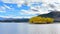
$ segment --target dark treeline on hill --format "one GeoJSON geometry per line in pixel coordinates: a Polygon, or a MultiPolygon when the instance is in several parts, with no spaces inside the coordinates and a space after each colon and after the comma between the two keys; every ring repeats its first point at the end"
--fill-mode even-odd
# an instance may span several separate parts
{"type": "Polygon", "coordinates": [[[0,20],[0,22],[28,22],[30,20],[28,19],[8,19],[4,20],[0,20]]]}
{"type": "Polygon", "coordinates": [[[60,11],[53,11],[47,14],[38,15],[38,16],[47,17],[56,18],[60,17],[60,11]]]}
{"type": "Polygon", "coordinates": [[[53,11],[47,14],[37,15],[43,17],[47,17],[54,18],[55,23],[56,22],[60,22],[60,11],[53,11]]]}

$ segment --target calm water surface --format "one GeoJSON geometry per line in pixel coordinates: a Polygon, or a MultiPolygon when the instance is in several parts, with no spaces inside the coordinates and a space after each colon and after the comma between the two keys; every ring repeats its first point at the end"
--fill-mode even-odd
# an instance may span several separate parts
{"type": "Polygon", "coordinates": [[[15,22],[9,23],[4,23],[0,22],[0,34],[60,34],[60,23],[50,24],[35,24],[23,23],[13,23],[15,22]]]}

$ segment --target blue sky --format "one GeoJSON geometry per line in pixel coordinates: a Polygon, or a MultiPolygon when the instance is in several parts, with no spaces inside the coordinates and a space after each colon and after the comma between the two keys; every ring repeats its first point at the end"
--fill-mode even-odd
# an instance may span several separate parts
{"type": "MultiPolygon", "coordinates": [[[[38,15],[36,14],[23,14],[25,13],[21,14],[22,12],[22,10],[24,10],[28,11],[30,8],[30,6],[28,6],[24,4],[23,4],[19,7],[18,8],[17,4],[9,3],[5,3],[1,1],[0,2],[0,17],[2,16],[6,16],[10,17],[8,16],[15,17],[26,17],[27,16],[28,17],[38,15]]],[[[31,6],[37,6],[39,4],[34,4],[31,6]]],[[[41,2],[40,4],[42,4],[41,2]]],[[[30,12],[30,11],[29,10],[29,12],[30,12]]]]}
{"type": "Polygon", "coordinates": [[[30,3],[28,3],[29,5],[27,5],[23,3],[20,4],[20,2],[22,2],[22,0],[20,0],[18,1],[18,0],[0,0],[0,17],[7,17],[8,19],[10,17],[12,18],[12,17],[16,17],[17,19],[18,17],[27,17],[28,18],[28,17],[37,16],[38,14],[44,14],[44,13],[48,13],[49,11],[48,10],[54,10],[54,9],[60,10],[59,6],[60,7],[60,2],[58,1],[47,0],[46,2],[45,0],[41,1],[40,0],[37,0],[37,1],[35,0],[35,2],[34,1],[30,3]],[[55,8],[51,8],[49,4],[54,5],[55,6],[55,8]],[[39,6],[39,8],[38,9],[36,7],[38,7],[39,6]],[[34,10],[38,10],[38,11],[34,11],[34,10]],[[34,9],[34,10],[31,9],[34,9]],[[37,1],[38,1],[38,2],[37,1]],[[49,2],[48,2],[49,1],[49,2]],[[29,6],[30,5],[30,6],[29,6]],[[39,11],[39,12],[38,11],[39,11]],[[38,13],[37,12],[38,12],[38,13]]]}

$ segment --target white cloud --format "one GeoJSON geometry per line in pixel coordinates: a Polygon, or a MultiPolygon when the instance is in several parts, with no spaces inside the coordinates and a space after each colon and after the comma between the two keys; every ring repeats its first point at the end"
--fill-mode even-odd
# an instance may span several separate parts
{"type": "MultiPolygon", "coordinates": [[[[28,0],[30,1],[26,1],[28,2],[28,6],[29,6],[34,9],[37,7],[32,6],[32,3],[37,2],[42,2],[43,3],[42,6],[39,7],[45,7],[44,6],[49,9],[45,9],[47,10],[55,10],[56,8],[56,10],[60,11],[59,8],[60,10],[60,6],[59,3],[60,5],[60,0],[35,0],[37,1],[33,0],[28,0]],[[48,5],[51,4],[55,6],[55,8],[52,8],[48,5]],[[56,3],[58,4],[55,4],[56,3]]],[[[41,10],[40,8],[39,10],[41,10]]],[[[44,9],[45,8],[43,8],[43,9],[44,9]]]]}
{"type": "MultiPolygon", "coordinates": [[[[8,3],[17,4],[18,7],[22,7],[21,6],[24,2],[24,0],[1,0],[5,3],[8,3]]],[[[9,7],[8,6],[8,8],[9,8],[9,7]]]]}
{"type": "Polygon", "coordinates": [[[35,3],[38,3],[43,1],[41,0],[27,0],[27,5],[30,6],[35,3]]]}
{"type": "Polygon", "coordinates": [[[5,9],[5,7],[4,6],[0,6],[0,11],[6,10],[5,9]]]}
{"type": "Polygon", "coordinates": [[[11,9],[9,6],[5,5],[3,7],[10,9],[11,9]]]}
{"type": "Polygon", "coordinates": [[[59,3],[60,3],[60,0],[42,0],[42,2],[47,4],[56,2],[59,3]]]}
{"type": "Polygon", "coordinates": [[[0,11],[0,12],[5,13],[7,12],[5,11],[0,11]]]}
{"type": "Polygon", "coordinates": [[[16,3],[17,0],[1,0],[5,3],[16,3]]]}
{"type": "Polygon", "coordinates": [[[12,16],[1,16],[0,14],[0,17],[5,18],[16,18],[14,19],[19,18],[31,18],[33,16],[24,16],[26,17],[22,16],[14,16],[16,17],[12,16]]]}
{"type": "Polygon", "coordinates": [[[5,7],[3,6],[0,7],[0,12],[4,12],[5,14],[6,10],[5,12],[5,7]]]}
{"type": "Polygon", "coordinates": [[[39,11],[27,10],[20,10],[23,11],[19,13],[23,15],[25,14],[26,15],[31,15],[38,16],[35,14],[45,14],[50,13],[46,10],[44,10],[40,8],[40,9],[37,10],[39,11]]]}
{"type": "Polygon", "coordinates": [[[5,3],[15,3],[13,4],[18,3],[19,4],[24,2],[24,0],[1,0],[5,3]]]}
{"type": "Polygon", "coordinates": [[[15,16],[11,14],[9,15],[1,15],[1,17],[3,17],[10,18],[15,16]]]}
{"type": "Polygon", "coordinates": [[[40,2],[42,0],[27,0],[28,3],[35,2],[40,2]]]}
{"type": "MultiPolygon", "coordinates": [[[[8,3],[12,3],[17,4],[18,7],[21,7],[21,5],[27,3],[27,5],[31,7],[32,3],[37,2],[37,3],[40,2],[44,3],[44,7],[45,6],[49,4],[60,3],[60,0],[2,0],[3,2],[8,3]]],[[[7,6],[6,6],[4,7],[11,8],[7,6]]],[[[48,6],[47,6],[47,7],[51,8],[48,6]]],[[[43,5],[43,4],[42,3],[42,5],[43,5]]],[[[59,7],[60,7],[60,6],[59,5],[59,7]]]]}
{"type": "MultiPolygon", "coordinates": [[[[26,2],[28,5],[29,6],[32,8],[29,10],[21,10],[20,13],[22,15],[26,14],[27,15],[38,14],[45,14],[50,12],[47,10],[55,10],[55,9],[59,11],[60,11],[60,0],[27,0],[26,2]],[[32,2],[33,4],[35,2],[43,2],[42,6],[38,5],[40,6],[34,6],[36,7],[32,6],[32,2]],[[51,4],[55,6],[55,8],[51,8],[49,4],[51,4]],[[33,11],[36,10],[38,11],[33,11]],[[59,4],[56,4],[57,3],[59,4]],[[38,8],[37,9],[37,7],[38,7],[38,8]]],[[[17,7],[21,7],[21,5],[25,3],[25,0],[2,0],[3,2],[8,3],[15,3],[19,6],[17,7]]],[[[23,17],[17,16],[18,17],[8,16],[10,17],[6,16],[4,17],[11,18],[9,17],[16,18],[21,18],[23,17]]],[[[5,7],[2,7],[5,11],[5,8],[6,6],[8,9],[12,9],[11,8],[5,5],[4,4],[5,7]]],[[[28,17],[24,17],[26,18],[30,18],[30,16],[28,17]]],[[[34,15],[34,16],[35,16],[36,15],[34,15]]]]}
{"type": "Polygon", "coordinates": [[[32,12],[34,13],[41,14],[45,14],[50,13],[48,11],[48,7],[45,5],[41,6],[35,7],[31,7],[32,12]],[[37,11],[34,11],[35,10],[37,11]]]}
{"type": "Polygon", "coordinates": [[[29,14],[31,15],[34,14],[38,13],[31,10],[21,10],[22,12],[20,13],[25,14],[29,14]]]}
{"type": "Polygon", "coordinates": [[[5,8],[12,9],[6,5],[2,6],[0,6],[0,12],[7,12],[5,10],[7,9],[5,8]]]}
{"type": "Polygon", "coordinates": [[[0,17],[7,18],[13,18],[15,17],[8,15],[10,16],[4,16],[0,15],[0,17]]]}

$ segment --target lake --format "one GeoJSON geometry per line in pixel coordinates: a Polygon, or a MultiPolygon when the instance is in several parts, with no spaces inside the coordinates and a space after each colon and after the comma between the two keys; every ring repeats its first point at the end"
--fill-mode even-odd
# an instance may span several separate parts
{"type": "Polygon", "coordinates": [[[0,34],[26,34],[27,32],[27,24],[25,23],[1,23],[0,21],[0,34]]]}
{"type": "Polygon", "coordinates": [[[60,34],[60,23],[50,24],[35,24],[23,23],[13,23],[15,22],[9,23],[4,23],[0,22],[0,34],[60,34]]]}

